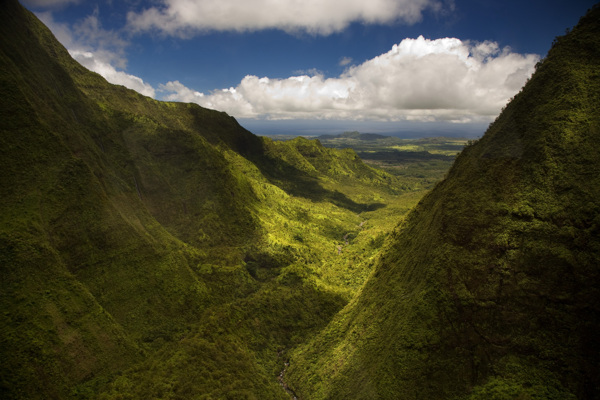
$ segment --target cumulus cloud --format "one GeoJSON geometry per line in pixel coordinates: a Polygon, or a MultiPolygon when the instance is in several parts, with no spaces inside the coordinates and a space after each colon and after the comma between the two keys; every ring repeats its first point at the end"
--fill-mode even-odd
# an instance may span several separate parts
{"type": "Polygon", "coordinates": [[[345,66],[350,64],[353,60],[352,58],[348,57],[344,57],[339,61],[339,65],[341,66],[345,66]]]}
{"type": "Polygon", "coordinates": [[[335,0],[243,0],[161,0],[159,6],[149,8],[137,13],[131,11],[128,15],[128,22],[131,29],[135,31],[158,30],[169,35],[185,37],[200,31],[222,30],[245,31],[275,28],[290,32],[305,32],[325,35],[340,31],[353,22],[372,23],[391,23],[397,21],[408,23],[414,23],[420,20],[424,10],[429,9],[438,12],[443,8],[439,0],[335,0]]]}
{"type": "Polygon", "coordinates": [[[321,74],[293,76],[285,79],[272,79],[248,75],[234,88],[213,91],[207,94],[196,92],[177,82],[170,82],[159,89],[169,93],[165,99],[199,103],[205,107],[219,109],[241,118],[294,119],[329,119],[435,121],[471,122],[491,119],[497,114],[511,96],[515,94],[533,72],[539,57],[535,55],[523,55],[511,52],[508,48],[500,49],[495,42],[472,43],[453,38],[430,40],[420,37],[416,39],[406,39],[396,45],[388,52],[356,66],[350,67],[339,77],[327,78],[321,74]]]}
{"type": "Polygon", "coordinates": [[[122,69],[126,67],[125,49],[129,46],[129,42],[123,38],[119,32],[103,29],[98,16],[99,12],[97,7],[93,14],[88,16],[74,25],[72,29],[73,36],[77,38],[76,43],[72,44],[75,46],[93,49],[94,53],[98,53],[97,57],[102,57],[104,61],[112,63],[122,69]]]}
{"type": "Polygon", "coordinates": [[[45,12],[36,14],[53,33],[56,37],[68,50],[72,57],[85,67],[99,74],[111,83],[121,85],[137,91],[142,94],[153,97],[156,95],[153,87],[145,82],[140,78],[122,71],[126,68],[127,61],[125,57],[125,50],[129,43],[120,36],[117,32],[103,29],[98,18],[98,12],[96,8],[95,12],[72,26],[65,24],[57,23],[50,12],[45,12]]]}
{"type": "MultiPolygon", "coordinates": [[[[352,59],[345,57],[338,63],[347,68],[340,76],[328,77],[318,70],[299,71],[284,80],[250,75],[244,77],[236,86],[205,93],[198,92],[177,81],[171,81],[159,86],[158,90],[164,100],[193,102],[209,108],[225,111],[236,117],[281,120],[290,119],[478,122],[491,120],[532,74],[539,57],[535,55],[514,53],[508,48],[500,48],[496,42],[472,42],[451,38],[429,40],[422,37],[405,39],[385,53],[357,65],[352,65],[352,59]]],[[[102,28],[96,12],[72,26],[56,23],[50,13],[38,14],[70,52],[75,59],[88,68],[104,76],[109,82],[123,85],[153,98],[158,92],[140,78],[125,72],[126,65],[125,50],[129,44],[116,33],[102,28]]],[[[182,0],[169,0],[168,7],[175,7],[182,0]]],[[[375,9],[388,0],[373,1],[375,9]]],[[[220,0],[225,11],[230,4],[225,0],[220,0]]],[[[429,2],[423,1],[417,9],[421,10],[429,2]]],[[[170,8],[158,10],[164,15],[170,8]]],[[[390,0],[389,4],[401,4],[390,0]]],[[[210,0],[201,4],[212,4],[210,0]]],[[[173,32],[182,27],[178,25],[173,32]]]]}
{"type": "Polygon", "coordinates": [[[81,64],[90,70],[95,72],[104,77],[107,81],[111,83],[125,86],[147,96],[154,97],[155,95],[155,91],[153,87],[145,82],[140,78],[115,69],[111,64],[105,61],[95,53],[78,50],[70,50],[71,56],[81,64]]]}

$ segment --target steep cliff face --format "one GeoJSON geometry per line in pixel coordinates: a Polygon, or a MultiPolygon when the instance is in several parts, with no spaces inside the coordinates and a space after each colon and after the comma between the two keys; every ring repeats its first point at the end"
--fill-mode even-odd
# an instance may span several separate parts
{"type": "MultiPolygon", "coordinates": [[[[324,172],[304,170],[290,161],[303,159],[298,148],[289,148],[289,161],[278,153],[276,144],[251,134],[226,114],[192,105],[160,102],[108,82],[75,62],[41,22],[14,0],[6,0],[0,8],[0,274],[1,336],[0,394],[7,398],[33,398],[98,397],[103,390],[141,398],[212,393],[215,397],[240,394],[262,398],[286,397],[276,381],[277,352],[323,324],[345,303],[338,293],[314,284],[319,262],[314,249],[319,246],[332,249],[342,236],[362,222],[356,212],[371,207],[336,190],[339,186],[324,187],[324,172]],[[324,223],[308,214],[316,210],[329,216],[324,223]],[[306,314],[307,307],[320,311],[306,314]],[[268,304],[283,305],[274,310],[268,304]]],[[[327,164],[342,158],[385,190],[390,177],[373,170],[343,152],[330,152],[320,165],[325,172],[331,169],[327,164]]]]}
{"type": "Polygon", "coordinates": [[[557,39],[551,51],[521,92],[512,100],[482,138],[459,155],[447,178],[425,197],[388,242],[372,274],[359,296],[315,339],[294,354],[288,377],[299,396],[309,398],[469,399],[510,398],[595,399],[600,389],[597,335],[600,318],[600,155],[600,7],[592,9],[569,34],[557,39]]]}
{"type": "Polygon", "coordinates": [[[202,254],[184,242],[194,242],[191,232],[203,229],[211,233],[231,224],[229,246],[239,246],[257,230],[248,209],[252,202],[246,184],[237,179],[220,151],[200,134],[189,134],[196,125],[213,132],[236,130],[240,136],[253,136],[225,115],[190,106],[159,103],[122,88],[115,87],[73,61],[65,50],[35,17],[14,1],[6,1],[1,8],[0,70],[1,104],[0,167],[2,178],[0,211],[2,334],[2,391],[9,398],[61,397],[70,391],[75,383],[123,369],[140,359],[143,352],[139,344],[184,328],[210,303],[207,286],[191,268],[200,261],[202,254]],[[221,212],[224,216],[207,228],[200,219],[186,231],[180,228],[189,214],[201,214],[206,203],[211,203],[210,213],[221,212]],[[178,187],[173,177],[186,168],[192,170],[178,187]],[[173,140],[164,140],[168,129],[173,140]]]}

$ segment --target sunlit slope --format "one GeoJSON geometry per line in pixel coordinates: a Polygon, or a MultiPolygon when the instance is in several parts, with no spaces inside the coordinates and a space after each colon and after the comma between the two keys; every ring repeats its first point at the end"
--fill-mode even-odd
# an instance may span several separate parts
{"type": "Polygon", "coordinates": [[[461,152],[447,178],[435,187],[388,240],[373,273],[360,293],[316,338],[293,354],[288,379],[301,398],[320,399],[518,399],[594,399],[600,392],[598,332],[600,315],[600,10],[596,6],[569,34],[559,38],[524,89],[511,101],[482,139],[461,152]]]}
{"type": "MultiPolygon", "coordinates": [[[[228,115],[194,105],[159,102],[110,83],[74,62],[46,27],[15,1],[5,1],[0,9],[0,301],[0,398],[92,398],[125,395],[142,398],[207,396],[211,397],[286,398],[276,379],[286,351],[322,328],[363,282],[371,267],[370,262],[388,231],[379,210],[384,210],[402,189],[393,177],[365,166],[352,152],[326,150],[315,141],[285,147],[249,133],[228,115]]],[[[390,209],[407,208],[403,203],[390,209]]]]}

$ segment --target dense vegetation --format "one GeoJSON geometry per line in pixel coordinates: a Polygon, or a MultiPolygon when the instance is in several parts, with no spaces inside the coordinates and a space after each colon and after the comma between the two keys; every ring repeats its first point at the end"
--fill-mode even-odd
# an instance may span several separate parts
{"type": "Polygon", "coordinates": [[[15,1],[5,1],[0,9],[0,237],[0,360],[0,398],[287,398],[277,379],[290,349],[314,335],[353,297],[371,271],[372,261],[393,226],[417,201],[420,193],[388,173],[364,165],[354,151],[325,149],[318,141],[299,138],[285,143],[257,137],[239,126],[232,117],[194,105],[159,102],[112,84],[77,64],[39,21],[15,1]]]}
{"type": "Polygon", "coordinates": [[[465,139],[457,138],[433,137],[414,139],[406,139],[375,134],[367,134],[355,132],[346,132],[339,135],[323,135],[318,138],[323,146],[340,149],[349,148],[355,150],[358,156],[368,165],[375,166],[400,178],[402,182],[413,190],[429,190],[446,175],[456,156],[469,141],[465,139]]]}
{"type": "Polygon", "coordinates": [[[362,156],[387,169],[375,169],[362,162],[356,151],[324,147],[319,140],[276,141],[252,135],[228,115],[189,104],[159,102],[112,84],[77,64],[39,21],[14,0],[6,0],[0,10],[0,151],[0,397],[9,399],[86,398],[115,399],[289,399],[277,379],[289,359],[283,380],[303,399],[341,398],[384,399],[594,399],[600,391],[597,336],[599,316],[600,212],[600,9],[592,10],[571,33],[559,38],[532,78],[478,142],[466,146],[445,178],[404,218],[426,189],[441,177],[457,149],[447,142],[401,143],[392,151],[381,149],[381,137],[346,135],[331,140],[364,141],[362,156]],[[418,177],[418,162],[432,162],[423,171],[418,177]]]}
{"type": "Polygon", "coordinates": [[[320,399],[596,399],[600,390],[598,333],[600,325],[600,7],[594,8],[566,35],[559,38],[522,91],[511,101],[479,142],[467,146],[456,160],[446,179],[434,188],[393,232],[375,263],[374,271],[358,295],[314,338],[293,352],[287,379],[301,398],[320,399]]]}

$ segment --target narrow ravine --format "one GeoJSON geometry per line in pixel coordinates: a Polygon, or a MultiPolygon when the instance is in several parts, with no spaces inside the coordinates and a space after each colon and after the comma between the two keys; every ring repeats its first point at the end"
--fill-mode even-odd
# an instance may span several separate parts
{"type": "Polygon", "coordinates": [[[284,362],[284,367],[277,378],[279,383],[287,394],[289,395],[291,399],[295,400],[299,400],[299,399],[294,392],[287,384],[285,381],[285,375],[287,371],[287,369],[289,365],[289,360],[288,360],[284,362]]]}

